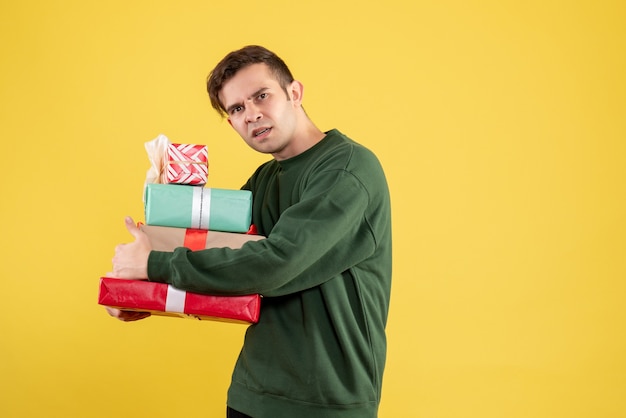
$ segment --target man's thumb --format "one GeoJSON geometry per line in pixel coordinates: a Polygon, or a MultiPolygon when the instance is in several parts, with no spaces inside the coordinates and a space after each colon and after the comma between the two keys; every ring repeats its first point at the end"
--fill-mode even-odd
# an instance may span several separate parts
{"type": "Polygon", "coordinates": [[[136,224],[134,222],[132,218],[133,217],[128,216],[126,217],[125,218],[125,225],[127,229],[133,237],[137,238],[140,231],[136,224]]]}

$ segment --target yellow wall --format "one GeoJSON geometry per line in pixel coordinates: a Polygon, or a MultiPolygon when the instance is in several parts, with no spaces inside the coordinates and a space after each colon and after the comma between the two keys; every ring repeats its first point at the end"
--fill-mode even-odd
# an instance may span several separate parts
{"type": "Polygon", "coordinates": [[[141,191],[148,163],[143,144],[163,132],[175,141],[208,144],[211,167],[209,186],[237,188],[264,157],[253,153],[211,109],[203,87],[207,72],[225,53],[249,43],[261,43],[282,55],[305,86],[305,108],[322,129],[338,128],[376,151],[386,168],[394,201],[395,275],[389,325],[389,357],[380,416],[384,418],[626,417],[625,257],[626,103],[626,9],[622,1],[405,1],[203,1],[4,1],[0,7],[0,135],[2,143],[1,186],[0,417],[222,417],[231,368],[242,340],[245,326],[157,317],[129,325],[112,319],[96,303],[98,277],[109,270],[114,245],[130,239],[123,226],[124,214],[142,219],[141,191]]]}

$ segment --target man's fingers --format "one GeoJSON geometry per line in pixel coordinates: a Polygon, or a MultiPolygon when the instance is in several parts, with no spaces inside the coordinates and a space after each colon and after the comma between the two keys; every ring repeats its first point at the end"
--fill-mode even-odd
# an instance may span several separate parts
{"type": "Polygon", "coordinates": [[[125,322],[135,321],[149,317],[151,314],[150,312],[128,311],[110,307],[104,306],[109,315],[118,319],[125,322]]]}
{"type": "Polygon", "coordinates": [[[119,309],[106,306],[105,305],[105,309],[110,316],[118,318],[120,316],[121,310],[119,310],[119,309]]]}

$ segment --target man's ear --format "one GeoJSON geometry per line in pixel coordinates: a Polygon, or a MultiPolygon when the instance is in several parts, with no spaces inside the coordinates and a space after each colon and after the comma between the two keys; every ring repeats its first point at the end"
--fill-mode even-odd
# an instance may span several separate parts
{"type": "Polygon", "coordinates": [[[290,85],[289,90],[289,94],[290,92],[291,99],[294,103],[294,105],[298,106],[302,104],[303,94],[303,85],[300,81],[294,80],[290,85]]]}

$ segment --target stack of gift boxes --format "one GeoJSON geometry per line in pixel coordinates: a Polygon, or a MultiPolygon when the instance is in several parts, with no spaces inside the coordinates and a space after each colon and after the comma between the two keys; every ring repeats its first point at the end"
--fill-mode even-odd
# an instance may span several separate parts
{"type": "MultiPolygon", "coordinates": [[[[144,193],[145,224],[140,223],[139,227],[149,238],[154,251],[172,251],[178,247],[186,247],[192,250],[219,247],[239,248],[247,241],[264,239],[259,235],[255,234],[251,222],[252,196],[250,191],[213,188],[206,187],[208,176],[208,157],[207,146],[201,145],[172,143],[163,134],[145,145],[152,164],[147,176],[144,193]]],[[[100,281],[99,304],[124,310],[143,311],[158,315],[248,323],[256,323],[259,317],[261,297],[257,294],[240,296],[223,296],[205,295],[182,291],[170,285],[146,281],[102,277],[100,281]]]]}

